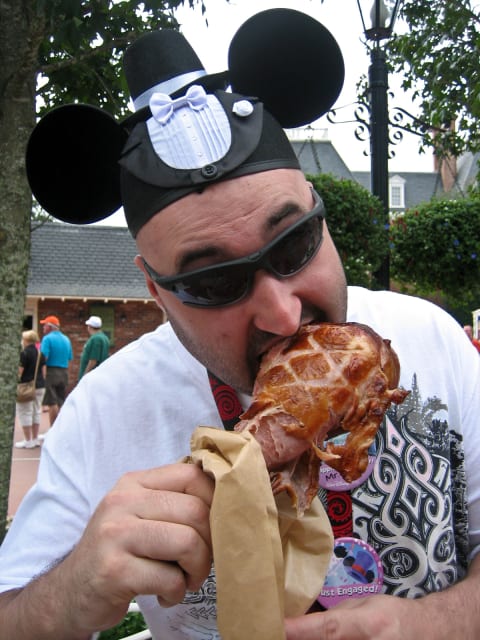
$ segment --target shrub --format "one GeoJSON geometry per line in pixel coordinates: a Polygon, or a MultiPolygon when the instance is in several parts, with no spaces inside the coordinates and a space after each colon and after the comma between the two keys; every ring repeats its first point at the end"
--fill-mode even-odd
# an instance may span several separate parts
{"type": "Polygon", "coordinates": [[[391,257],[391,269],[392,277],[402,284],[410,285],[414,293],[425,296],[440,291],[451,305],[460,306],[467,304],[479,306],[480,280],[480,198],[474,197],[455,200],[437,200],[422,204],[394,220],[391,225],[390,234],[392,246],[391,257]]]}
{"type": "Polygon", "coordinates": [[[125,618],[119,624],[112,628],[101,632],[99,636],[99,640],[117,640],[144,630],[148,627],[147,626],[141,613],[133,612],[126,614],[125,618]]]}
{"type": "Polygon", "coordinates": [[[375,288],[374,274],[379,268],[388,249],[388,234],[382,222],[382,206],[381,201],[367,190],[354,181],[336,178],[328,174],[313,175],[307,176],[323,199],[327,213],[326,218],[329,230],[342,260],[348,284],[375,288]]]}

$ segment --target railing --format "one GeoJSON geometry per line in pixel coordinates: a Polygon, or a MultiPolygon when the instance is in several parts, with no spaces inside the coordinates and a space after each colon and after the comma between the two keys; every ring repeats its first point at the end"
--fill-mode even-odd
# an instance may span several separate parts
{"type": "MultiPolygon", "coordinates": [[[[141,631],[131,635],[123,637],[121,640],[151,640],[152,636],[150,631],[148,629],[141,631]]],[[[140,610],[138,604],[134,602],[131,602],[128,609],[128,613],[136,612],[134,613],[140,613],[140,610]]]]}
{"type": "Polygon", "coordinates": [[[132,635],[127,636],[121,639],[122,640],[151,640],[152,637],[150,632],[147,628],[147,630],[141,631],[132,635]]]}
{"type": "MultiPolygon", "coordinates": [[[[119,640],[151,640],[152,638],[151,632],[147,629],[128,636],[125,636],[119,640]]],[[[131,602],[128,609],[128,613],[140,613],[140,610],[138,606],[135,602],[131,602]]],[[[97,640],[100,634],[98,632],[92,636],[91,640],[97,640]]]]}

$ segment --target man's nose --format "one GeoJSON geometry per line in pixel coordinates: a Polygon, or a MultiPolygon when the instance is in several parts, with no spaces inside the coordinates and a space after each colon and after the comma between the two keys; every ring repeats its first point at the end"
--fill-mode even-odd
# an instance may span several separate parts
{"type": "Polygon", "coordinates": [[[279,279],[263,270],[259,270],[255,275],[253,286],[249,301],[252,306],[255,326],[262,331],[276,335],[287,336],[293,335],[300,327],[302,312],[302,304],[299,298],[294,293],[293,283],[291,279],[279,279]]]}

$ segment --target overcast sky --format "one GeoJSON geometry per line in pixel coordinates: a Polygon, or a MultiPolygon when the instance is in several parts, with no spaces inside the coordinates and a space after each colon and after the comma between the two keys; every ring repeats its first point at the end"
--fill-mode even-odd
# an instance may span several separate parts
{"type": "MultiPolygon", "coordinates": [[[[345,61],[345,80],[343,90],[335,105],[337,109],[337,121],[354,119],[352,106],[356,99],[356,86],[362,74],[368,74],[369,56],[362,41],[362,24],[356,0],[304,0],[286,2],[266,0],[214,0],[204,0],[207,11],[203,17],[199,8],[194,10],[184,7],[176,11],[176,16],[187,39],[194,48],[208,73],[227,70],[228,47],[237,29],[252,15],[260,11],[277,7],[292,8],[310,15],[322,23],[329,29],[339,44],[345,61]]],[[[332,124],[324,116],[313,125],[320,130],[330,139],[350,170],[370,170],[369,141],[358,141],[353,134],[358,123],[332,124]]],[[[418,137],[406,132],[401,143],[391,148],[395,155],[389,162],[389,171],[431,171],[433,167],[431,154],[420,155],[418,151],[418,137]]],[[[410,98],[400,89],[400,79],[390,76],[388,85],[395,95],[390,101],[390,107],[400,106],[411,112],[415,110],[410,98]]],[[[102,224],[125,224],[123,212],[106,219],[102,224]]],[[[369,15],[372,0],[361,0],[365,9],[365,16],[369,15]]],[[[402,25],[397,23],[396,30],[402,29],[402,25]]]]}
{"type": "MultiPolygon", "coordinates": [[[[361,20],[356,0],[300,0],[286,2],[267,0],[233,0],[228,3],[224,0],[205,0],[207,25],[199,9],[193,10],[184,7],[175,13],[182,26],[182,31],[199,56],[208,73],[224,70],[227,66],[228,47],[235,33],[242,23],[252,15],[263,10],[278,7],[292,8],[311,15],[329,29],[338,42],[344,56],[346,72],[343,90],[335,106],[344,108],[338,110],[337,120],[353,120],[352,104],[356,99],[356,85],[362,74],[368,74],[369,56],[361,39],[363,33],[361,20]]],[[[314,126],[328,129],[328,136],[351,170],[370,170],[370,158],[363,153],[368,151],[369,142],[358,142],[354,136],[355,124],[330,124],[324,115],[314,126]]],[[[418,155],[418,137],[406,132],[403,141],[391,149],[396,153],[389,165],[390,170],[431,171],[433,164],[430,154],[418,155]]],[[[400,88],[400,78],[389,77],[389,85],[394,93],[394,98],[390,100],[390,107],[401,106],[410,111],[414,111],[411,100],[400,88]]],[[[362,5],[368,18],[373,0],[367,0],[362,5]]],[[[397,22],[396,29],[402,29],[402,25],[397,22]]]]}

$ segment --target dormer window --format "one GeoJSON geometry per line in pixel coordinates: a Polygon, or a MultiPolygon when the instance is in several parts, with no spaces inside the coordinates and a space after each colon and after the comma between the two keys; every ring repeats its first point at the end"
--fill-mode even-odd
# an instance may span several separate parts
{"type": "Polygon", "coordinates": [[[405,179],[404,179],[397,175],[396,175],[389,179],[389,197],[390,209],[405,209],[405,179]]]}

